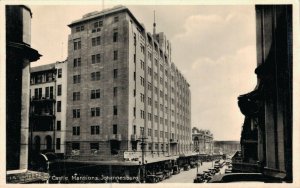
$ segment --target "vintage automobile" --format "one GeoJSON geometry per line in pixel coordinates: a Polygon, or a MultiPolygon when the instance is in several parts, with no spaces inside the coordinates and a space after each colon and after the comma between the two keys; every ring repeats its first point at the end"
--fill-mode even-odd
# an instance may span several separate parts
{"type": "Polygon", "coordinates": [[[185,164],[183,168],[184,170],[185,171],[191,170],[190,169],[190,165],[186,164],[185,164]]]}
{"type": "Polygon", "coordinates": [[[194,183],[201,183],[205,182],[204,176],[205,175],[201,173],[197,173],[195,180],[194,178],[194,183]]]}
{"type": "Polygon", "coordinates": [[[178,165],[174,165],[173,168],[173,175],[178,174],[180,173],[180,169],[178,165]]]}

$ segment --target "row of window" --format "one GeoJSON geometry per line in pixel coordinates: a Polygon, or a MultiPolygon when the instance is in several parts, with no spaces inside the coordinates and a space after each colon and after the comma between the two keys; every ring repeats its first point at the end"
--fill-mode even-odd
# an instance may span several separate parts
{"type": "MultiPolygon", "coordinates": [[[[100,133],[100,125],[93,125],[91,126],[90,127],[90,134],[93,135],[99,135],[100,133]]],[[[72,129],[72,134],[75,136],[79,136],[80,134],[80,126],[73,126],[72,129]]],[[[118,126],[117,124],[113,124],[113,133],[111,134],[118,134],[118,126]]]]}
{"type": "MultiPolygon", "coordinates": [[[[91,115],[91,117],[95,117],[100,116],[100,107],[94,107],[90,109],[91,115]]],[[[80,109],[73,109],[73,118],[80,118],[80,109]]],[[[113,106],[113,115],[118,115],[118,108],[117,106],[113,106]]]]}
{"type": "MultiPolygon", "coordinates": [[[[92,99],[96,99],[100,98],[100,89],[95,89],[97,90],[91,90],[91,94],[90,98],[92,99]]],[[[73,92],[73,101],[79,101],[80,99],[80,92],[73,92]]],[[[113,95],[115,98],[118,94],[118,87],[114,87],[113,90],[113,95]]]]}
{"type": "MultiPolygon", "coordinates": [[[[100,80],[101,76],[101,74],[98,70],[97,72],[93,72],[89,75],[91,75],[90,79],[91,81],[95,81],[100,80]]],[[[80,74],[78,75],[73,75],[73,84],[76,84],[81,83],[81,76],[80,74]]],[[[118,69],[114,69],[113,72],[113,78],[118,78],[118,69]]]]}

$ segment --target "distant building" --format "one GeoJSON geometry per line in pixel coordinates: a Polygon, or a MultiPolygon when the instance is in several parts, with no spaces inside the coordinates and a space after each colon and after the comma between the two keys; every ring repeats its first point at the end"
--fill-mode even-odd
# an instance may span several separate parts
{"type": "Polygon", "coordinates": [[[31,102],[30,103],[30,142],[31,140],[30,149],[32,154],[52,152],[63,155],[65,151],[66,118],[67,98],[67,61],[64,61],[31,68],[30,95],[31,102]]]}
{"type": "Polygon", "coordinates": [[[192,132],[193,147],[195,153],[196,152],[202,154],[207,154],[212,155],[214,152],[213,135],[209,130],[205,130],[199,129],[195,127],[193,127],[192,132]]]}
{"type": "Polygon", "coordinates": [[[273,177],[279,177],[290,182],[293,180],[292,169],[292,150],[293,146],[292,141],[293,136],[292,131],[292,84],[293,50],[292,46],[293,42],[292,35],[292,5],[256,5],[257,57],[257,67],[255,71],[258,79],[256,88],[252,92],[239,96],[238,102],[241,112],[245,115],[245,119],[241,136],[241,143],[243,162],[232,165],[239,169],[245,171],[257,171],[273,177]]]}
{"type": "Polygon", "coordinates": [[[217,154],[223,154],[232,155],[236,153],[236,151],[240,151],[241,147],[240,149],[240,142],[238,141],[214,141],[214,153],[217,154]]]}
{"type": "Polygon", "coordinates": [[[140,158],[142,154],[141,139],[146,137],[145,156],[152,158],[166,156],[174,156],[191,151],[191,97],[189,84],[172,61],[172,51],[171,44],[163,33],[148,33],[143,26],[126,7],[119,6],[99,12],[93,12],[85,15],[80,19],[72,22],[69,26],[71,30],[68,41],[68,77],[66,153],[67,157],[78,160],[103,161],[130,159],[134,156],[140,158]]]}

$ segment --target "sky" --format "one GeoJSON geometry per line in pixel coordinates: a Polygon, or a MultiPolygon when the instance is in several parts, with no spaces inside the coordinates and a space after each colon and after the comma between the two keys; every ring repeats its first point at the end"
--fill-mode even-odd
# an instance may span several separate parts
{"type": "MultiPolygon", "coordinates": [[[[192,99],[191,104],[192,122],[192,127],[196,127],[200,129],[209,129],[214,135],[214,140],[240,140],[241,128],[243,123],[244,117],[239,110],[237,103],[237,97],[253,90],[256,84],[256,76],[254,72],[256,65],[256,54],[255,9],[254,5],[133,5],[126,5],[137,19],[140,22],[144,24],[148,32],[152,32],[153,26],[153,12],[155,9],[156,15],[156,31],[165,33],[172,46],[172,60],[183,74],[190,85],[192,99]]],[[[67,59],[67,42],[70,31],[68,25],[73,21],[81,18],[84,14],[94,11],[101,11],[103,7],[108,8],[112,6],[104,3],[104,6],[100,3],[92,6],[76,5],[78,6],[50,5],[41,6],[35,5],[29,5],[33,14],[32,21],[32,31],[31,46],[36,49],[43,55],[39,61],[32,63],[32,66],[37,66],[67,59]]]]}

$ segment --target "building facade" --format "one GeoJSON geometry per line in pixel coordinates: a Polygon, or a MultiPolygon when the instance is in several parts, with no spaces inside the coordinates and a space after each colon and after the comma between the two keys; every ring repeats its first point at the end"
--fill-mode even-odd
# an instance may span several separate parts
{"type": "Polygon", "coordinates": [[[171,44],[163,33],[149,33],[126,7],[120,6],[107,10],[86,14],[79,20],[72,22],[69,26],[71,30],[68,45],[68,60],[67,131],[66,154],[73,159],[86,160],[124,160],[125,154],[135,155],[137,158],[141,157],[142,146],[145,146],[145,156],[157,157],[177,155],[191,151],[191,95],[188,83],[172,61],[172,53],[171,44]],[[141,141],[145,141],[145,145],[141,145],[141,141]]]}
{"type": "Polygon", "coordinates": [[[21,5],[17,5],[13,6],[5,6],[6,28],[6,170],[28,169],[28,140],[29,132],[28,134],[29,120],[29,102],[30,66],[30,62],[37,61],[41,55],[35,49],[31,48],[31,22],[32,14],[29,7],[21,5]]]}
{"type": "Polygon", "coordinates": [[[215,154],[219,154],[234,155],[236,152],[241,150],[240,143],[239,141],[214,141],[214,152],[215,154]]]}
{"type": "Polygon", "coordinates": [[[211,130],[205,130],[199,129],[195,127],[193,127],[192,132],[193,148],[195,152],[202,154],[207,154],[211,155],[215,152],[214,151],[213,134],[209,131],[211,130]]]}
{"type": "Polygon", "coordinates": [[[53,152],[57,154],[63,155],[65,151],[66,116],[67,98],[67,61],[64,61],[31,68],[30,91],[30,100],[31,98],[30,107],[30,151],[34,154],[50,152],[53,152]]]}
{"type": "Polygon", "coordinates": [[[257,67],[255,71],[258,79],[255,90],[239,97],[238,102],[241,111],[245,116],[245,121],[241,137],[242,156],[244,164],[237,164],[236,166],[240,165],[240,169],[247,169],[247,164],[251,163],[257,160],[256,169],[251,168],[257,171],[261,172],[269,176],[278,177],[290,182],[293,180],[292,169],[292,89],[292,69],[293,61],[292,54],[293,50],[292,46],[293,42],[292,35],[292,5],[256,5],[257,59],[257,67]],[[254,147],[255,151],[251,151],[251,143],[254,147]],[[249,156],[254,159],[250,161],[249,156]]]}

